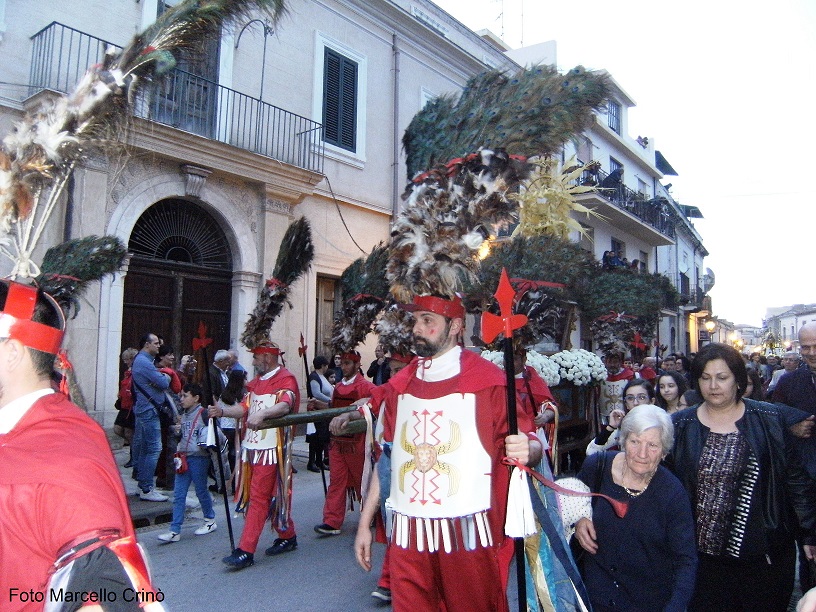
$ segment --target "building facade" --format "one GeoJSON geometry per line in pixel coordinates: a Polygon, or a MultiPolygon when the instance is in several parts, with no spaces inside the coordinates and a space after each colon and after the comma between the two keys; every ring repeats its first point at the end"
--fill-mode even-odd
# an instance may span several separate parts
{"type": "MultiPolygon", "coordinates": [[[[118,235],[132,254],[126,269],[90,291],[77,318],[71,321],[66,340],[88,408],[103,425],[111,426],[120,370],[119,354],[149,331],[162,335],[179,356],[192,352],[192,341],[203,323],[216,348],[238,348],[245,367],[250,361],[238,339],[262,285],[272,273],[283,233],[293,219],[305,215],[312,227],[316,255],[311,270],[292,287],[292,304],[276,322],[271,335],[294,357],[302,332],[311,356],[328,353],[332,319],[339,306],[338,279],[344,268],[387,238],[407,180],[401,138],[408,123],[431,97],[459,91],[470,77],[488,68],[513,69],[531,62],[508,51],[494,35],[477,35],[427,0],[294,0],[276,25],[259,16],[231,27],[182,60],[170,76],[138,97],[120,149],[91,155],[79,166],[35,259],[49,246],[80,235],[118,235]]],[[[617,84],[610,112],[598,115],[596,125],[564,152],[586,162],[599,160],[598,180],[621,176],[614,190],[582,196],[606,218],[583,220],[592,239],[586,245],[600,261],[604,251],[619,250],[645,270],[668,275],[693,307],[666,314],[659,330],[660,341],[674,350],[689,350],[703,285],[700,273],[706,252],[685,213],[661,183],[670,168],[649,139],[628,136],[628,109],[635,103],[617,84]]],[[[124,46],[173,2],[156,0],[78,0],[58,5],[27,0],[0,0],[0,45],[5,57],[0,69],[0,128],[5,134],[22,113],[54,93],[68,91],[110,46],[124,46]]],[[[373,356],[373,346],[362,347],[365,359],[373,356]]]]}

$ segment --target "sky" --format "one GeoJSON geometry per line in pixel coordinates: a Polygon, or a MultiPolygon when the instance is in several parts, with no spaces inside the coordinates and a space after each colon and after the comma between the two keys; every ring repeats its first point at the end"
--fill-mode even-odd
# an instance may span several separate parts
{"type": "Polygon", "coordinates": [[[717,0],[674,2],[643,0],[565,2],[549,0],[434,0],[439,6],[473,30],[490,29],[514,49],[556,39],[558,68],[566,70],[580,64],[590,69],[606,69],[638,105],[629,109],[629,136],[648,136],[679,174],[664,178],[677,202],[699,207],[705,218],[692,220],[709,254],[703,265],[715,273],[716,284],[711,291],[714,315],[737,324],[761,325],[767,308],[816,302],[816,281],[808,255],[816,246],[816,211],[810,177],[816,176],[816,3],[812,0],[717,0]]]}

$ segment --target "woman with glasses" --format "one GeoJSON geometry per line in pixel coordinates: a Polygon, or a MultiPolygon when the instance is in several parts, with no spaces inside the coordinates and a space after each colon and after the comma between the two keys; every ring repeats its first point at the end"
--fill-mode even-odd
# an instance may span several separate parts
{"type": "Polygon", "coordinates": [[[609,414],[608,423],[600,430],[598,434],[589,444],[585,454],[590,455],[602,451],[619,450],[619,427],[624,416],[635,407],[642,404],[652,404],[654,397],[654,388],[649,382],[643,379],[631,379],[624,387],[622,393],[624,403],[624,411],[616,409],[609,414]]]}

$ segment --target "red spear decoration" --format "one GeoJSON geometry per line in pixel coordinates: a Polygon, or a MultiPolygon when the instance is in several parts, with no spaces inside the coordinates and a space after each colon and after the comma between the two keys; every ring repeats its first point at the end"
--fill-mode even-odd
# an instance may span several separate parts
{"type": "MultiPolygon", "coordinates": [[[[216,401],[212,393],[214,386],[210,377],[211,375],[207,348],[214,340],[206,336],[207,332],[207,327],[203,321],[199,321],[197,336],[191,340],[194,351],[202,350],[202,357],[204,365],[205,396],[211,399],[213,403],[216,401]]],[[[222,492],[224,501],[227,524],[231,550],[235,549],[233,529],[231,519],[231,514],[227,491],[224,466],[220,448],[219,439],[224,436],[219,425],[218,419],[214,417],[210,419],[210,424],[216,427],[215,444],[216,442],[215,453],[218,459],[218,466],[221,479],[222,492]]]]}
{"type": "MultiPolygon", "coordinates": [[[[506,270],[503,268],[499,284],[495,296],[500,308],[500,315],[484,312],[481,319],[482,333],[482,339],[488,343],[493,341],[500,333],[504,334],[503,342],[504,366],[506,376],[508,423],[511,436],[518,433],[516,395],[512,339],[514,330],[523,327],[528,321],[527,316],[522,314],[513,314],[513,299],[516,293],[509,280],[506,270]]],[[[514,538],[514,546],[516,561],[519,610],[523,611],[527,609],[524,542],[523,538],[514,538]]]]}

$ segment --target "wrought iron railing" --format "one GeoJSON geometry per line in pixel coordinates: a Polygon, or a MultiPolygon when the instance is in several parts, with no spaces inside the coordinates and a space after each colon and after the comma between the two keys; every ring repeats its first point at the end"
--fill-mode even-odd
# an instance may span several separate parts
{"type": "Polygon", "coordinates": [[[621,179],[614,174],[610,175],[602,170],[585,170],[579,180],[580,184],[597,187],[599,194],[622,210],[626,211],[672,239],[676,238],[675,224],[677,219],[668,200],[664,198],[651,198],[624,185],[621,179]]]}
{"type": "MultiPolygon", "coordinates": [[[[321,124],[182,70],[176,68],[158,82],[142,88],[133,105],[133,115],[228,144],[315,172],[323,172],[324,149],[321,124]]],[[[29,95],[48,89],[66,93],[81,79],[88,67],[101,63],[108,48],[117,50],[121,47],[53,21],[32,37],[33,53],[30,76],[29,95]]]]}

